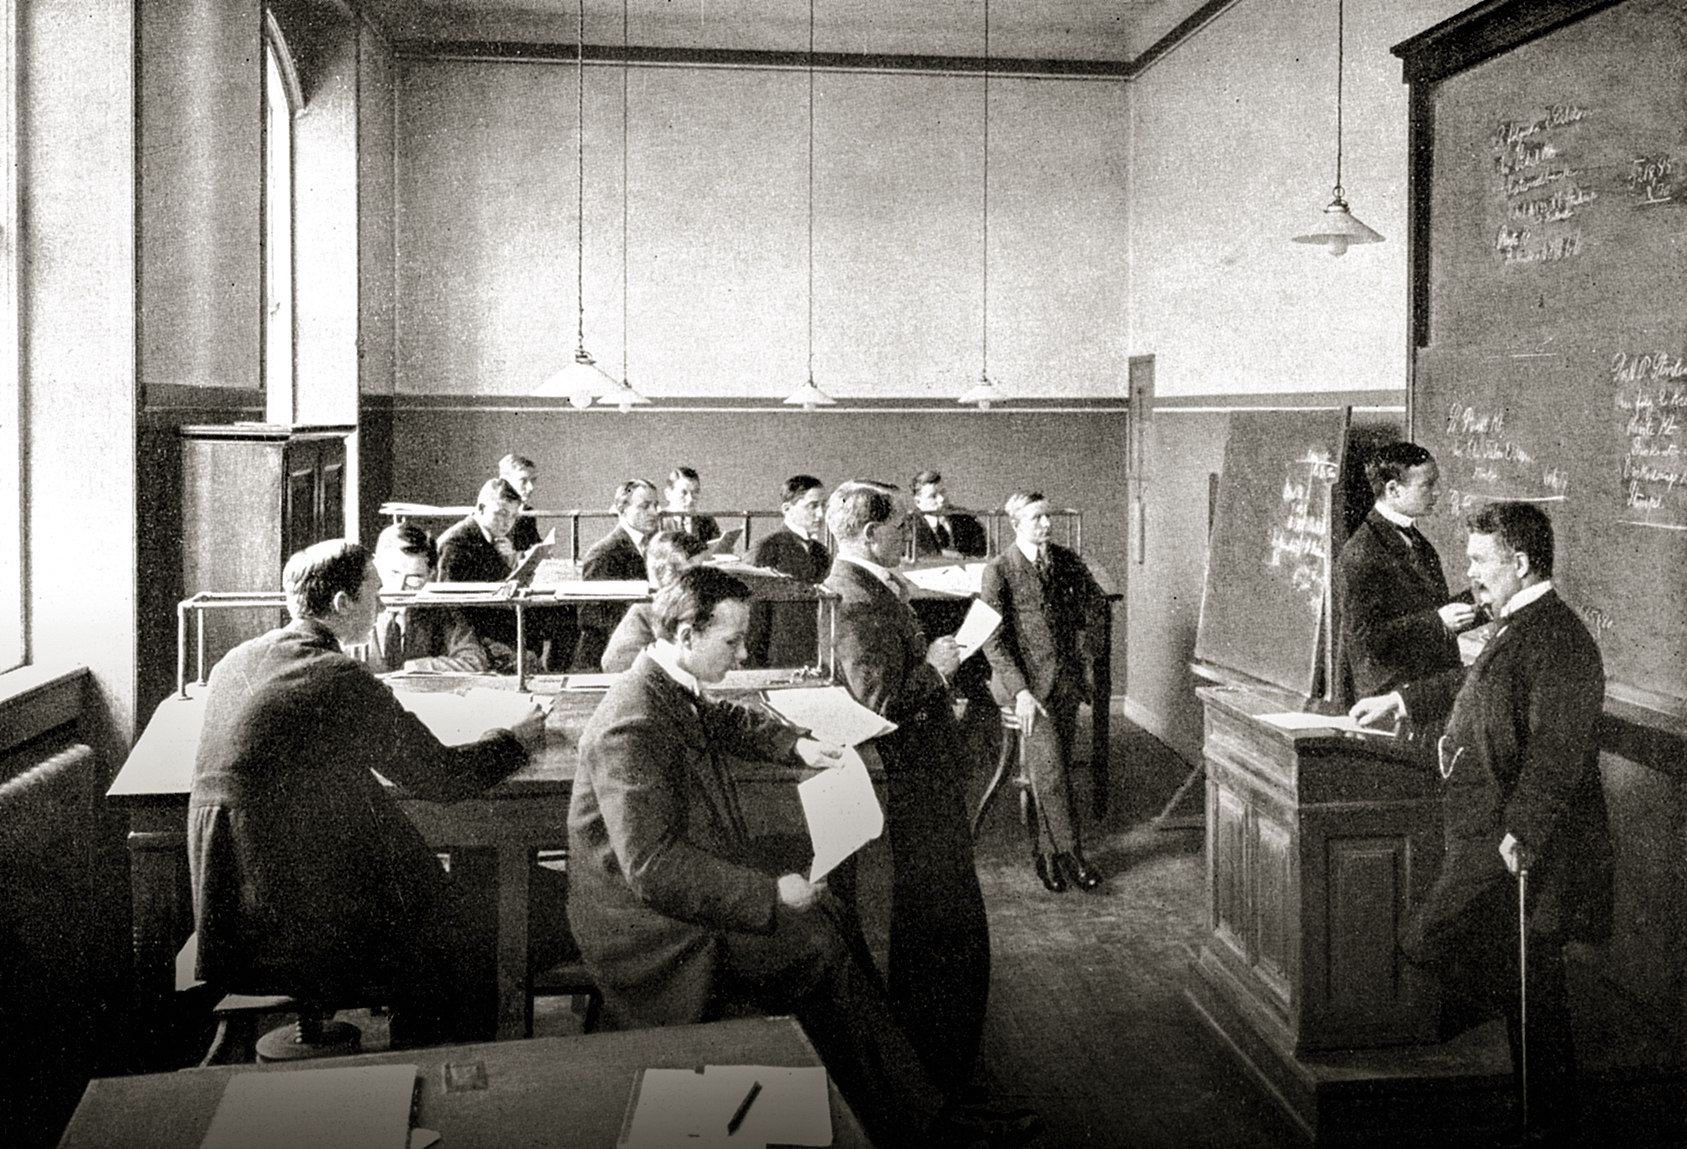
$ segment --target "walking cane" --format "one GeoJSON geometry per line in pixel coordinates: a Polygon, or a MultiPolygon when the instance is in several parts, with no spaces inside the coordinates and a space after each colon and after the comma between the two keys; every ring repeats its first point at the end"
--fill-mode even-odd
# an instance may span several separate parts
{"type": "Polygon", "coordinates": [[[1528,864],[1520,847],[1517,852],[1518,862],[1519,959],[1520,977],[1519,1039],[1522,1124],[1526,1136],[1529,1119],[1528,1060],[1527,1051],[1527,946],[1526,893],[1528,878],[1528,864]]]}

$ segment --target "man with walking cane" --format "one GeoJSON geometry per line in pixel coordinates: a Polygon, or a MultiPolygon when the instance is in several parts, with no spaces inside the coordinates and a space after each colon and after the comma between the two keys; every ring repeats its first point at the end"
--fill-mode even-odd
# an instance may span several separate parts
{"type": "Polygon", "coordinates": [[[1443,988],[1443,1035],[1449,1037],[1499,1009],[1505,1015],[1521,1120],[1514,1144],[1569,1145],[1576,1144],[1576,1073],[1563,959],[1566,941],[1603,942],[1611,933],[1613,855],[1598,759],[1598,732],[1604,689],[1602,660],[1591,635],[1552,587],[1553,533],[1547,516],[1532,503],[1502,502],[1484,507],[1469,520],[1469,578],[1478,603],[1486,606],[1496,628],[1474,665],[1404,685],[1389,695],[1360,699],[1350,713],[1362,723],[1409,715],[1421,725],[1448,716],[1436,751],[1444,788],[1444,855],[1435,884],[1402,929],[1401,946],[1408,959],[1437,973],[1443,988]]]}

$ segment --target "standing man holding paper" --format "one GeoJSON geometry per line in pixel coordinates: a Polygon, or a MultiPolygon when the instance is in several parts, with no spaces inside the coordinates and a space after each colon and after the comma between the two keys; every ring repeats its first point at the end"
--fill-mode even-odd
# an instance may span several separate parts
{"type": "Polygon", "coordinates": [[[688,568],[657,594],[653,612],[657,639],[607,693],[582,735],[568,825],[573,885],[569,912],[576,939],[619,1021],[635,1026],[689,1024],[715,1018],[725,1000],[747,998],[766,1010],[794,1013],[876,1143],[890,1147],[992,1145],[945,1106],[889,1010],[876,976],[859,965],[828,889],[792,871],[773,877],[759,866],[728,757],[835,765],[838,754],[768,715],[711,699],[701,692],[742,661],[750,608],[748,586],[716,568],[688,568]]]}
{"type": "Polygon", "coordinates": [[[1386,694],[1406,684],[1462,665],[1456,634],[1477,624],[1479,616],[1468,591],[1453,599],[1437,553],[1414,523],[1434,511],[1438,498],[1439,471],[1431,453],[1414,443],[1398,442],[1382,447],[1364,466],[1376,503],[1366,519],[1342,547],[1332,574],[1332,594],[1338,617],[1337,676],[1342,703],[1350,705],[1354,698],[1386,694]]]}
{"type": "MultiPolygon", "coordinates": [[[[859,480],[838,486],[828,502],[827,522],[839,552],[824,587],[839,595],[836,658],[856,701],[898,725],[896,731],[873,741],[886,765],[887,815],[894,868],[889,950],[889,989],[893,1009],[931,1077],[954,1098],[963,1097],[979,1056],[989,985],[990,956],[988,922],[975,868],[969,821],[962,793],[962,764],[954,753],[959,743],[949,684],[960,662],[953,637],[927,642],[906,599],[907,584],[893,572],[903,557],[909,515],[904,501],[893,489],[859,480]]],[[[1033,1112],[1022,1110],[994,1118],[1032,1133],[1042,1124],[1033,1112]]]]}
{"type": "Polygon", "coordinates": [[[1103,874],[1084,858],[1070,777],[1078,708],[1089,696],[1080,638],[1091,609],[1106,609],[1106,597],[1079,554],[1050,542],[1051,524],[1048,503],[1040,491],[1011,494],[1004,505],[1015,531],[1015,541],[985,567],[979,599],[999,613],[1003,621],[982,646],[993,670],[991,690],[999,706],[1014,706],[1025,747],[1036,813],[1034,863],[1038,877],[1049,892],[1063,893],[1069,880],[1087,892],[1099,888],[1103,874]]]}

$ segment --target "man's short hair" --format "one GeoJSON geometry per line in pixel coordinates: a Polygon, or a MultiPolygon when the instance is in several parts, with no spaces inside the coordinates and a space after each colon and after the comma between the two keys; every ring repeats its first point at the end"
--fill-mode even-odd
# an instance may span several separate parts
{"type": "Polygon", "coordinates": [[[1471,533],[1497,536],[1502,544],[1513,551],[1522,553],[1528,557],[1531,570],[1544,579],[1552,576],[1554,553],[1554,537],[1550,518],[1537,506],[1530,503],[1510,501],[1491,503],[1473,512],[1466,522],[1471,533]]]}
{"type": "Polygon", "coordinates": [[[335,595],[343,591],[355,600],[360,594],[366,570],[372,559],[371,552],[360,543],[343,538],[318,542],[291,556],[284,568],[282,582],[290,615],[295,619],[320,617],[330,614],[335,595]]]}
{"type": "Polygon", "coordinates": [[[376,555],[393,550],[412,556],[421,554],[426,556],[430,569],[437,566],[438,556],[437,543],[427,531],[414,523],[404,522],[390,525],[383,530],[378,537],[375,550],[376,555]]]}
{"type": "Polygon", "coordinates": [[[786,508],[800,501],[807,491],[823,487],[822,481],[813,475],[799,474],[789,478],[782,484],[778,501],[781,508],[786,508]]]}
{"type": "Polygon", "coordinates": [[[538,469],[537,465],[532,459],[525,456],[511,453],[506,455],[498,461],[498,471],[500,476],[516,472],[524,472],[537,473],[538,469]]]}
{"type": "Polygon", "coordinates": [[[855,540],[862,537],[870,525],[888,522],[904,513],[895,495],[895,488],[867,480],[853,480],[844,483],[834,490],[828,501],[826,513],[827,527],[834,538],[840,540],[855,540]]]}
{"type": "Polygon", "coordinates": [[[1415,443],[1401,441],[1388,444],[1377,450],[1365,463],[1365,475],[1374,497],[1379,499],[1384,495],[1388,482],[1403,482],[1405,474],[1408,470],[1434,461],[1431,452],[1415,443]]]}
{"type": "Polygon", "coordinates": [[[658,587],[665,586],[677,572],[686,569],[692,559],[708,550],[708,544],[689,532],[664,530],[654,534],[645,547],[645,558],[647,573],[652,583],[658,587]]]}
{"type": "Polygon", "coordinates": [[[631,502],[634,495],[641,488],[650,490],[653,494],[657,494],[658,490],[653,483],[642,479],[632,479],[624,482],[616,489],[612,504],[613,511],[618,515],[622,513],[631,502]]]}
{"type": "Polygon", "coordinates": [[[1015,491],[1005,500],[1003,509],[1008,516],[1011,522],[1016,522],[1021,512],[1028,507],[1038,502],[1046,501],[1044,494],[1039,491],[1031,490],[1029,491],[1015,491]]]}
{"type": "Polygon", "coordinates": [[[667,479],[667,488],[670,489],[683,479],[700,484],[700,475],[692,466],[675,466],[669,473],[667,479]]]}
{"type": "Polygon", "coordinates": [[[706,630],[712,622],[720,604],[726,601],[748,602],[751,596],[748,584],[714,567],[688,567],[656,594],[652,609],[653,629],[658,638],[670,642],[675,640],[680,626],[688,623],[697,631],[706,630]]]}
{"type": "Polygon", "coordinates": [[[478,492],[476,505],[477,509],[508,502],[520,503],[521,497],[510,484],[502,478],[494,478],[486,481],[478,492]]]}
{"type": "Polygon", "coordinates": [[[942,482],[942,475],[935,470],[928,469],[922,471],[913,478],[910,485],[910,490],[917,495],[923,487],[937,484],[942,482]]]}

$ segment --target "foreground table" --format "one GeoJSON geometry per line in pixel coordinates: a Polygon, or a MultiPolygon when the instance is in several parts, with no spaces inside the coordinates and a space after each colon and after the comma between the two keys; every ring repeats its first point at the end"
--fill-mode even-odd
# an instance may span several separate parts
{"type": "MultiPolygon", "coordinates": [[[[60,1149],[196,1149],[203,1141],[228,1080],[235,1074],[386,1064],[417,1064],[419,1080],[414,1125],[441,1133],[440,1149],[551,1147],[559,1149],[611,1149],[617,1143],[634,1079],[642,1068],[688,1068],[700,1064],[748,1064],[801,1067],[822,1065],[808,1038],[794,1018],[772,1017],[623,1032],[431,1048],[264,1066],[221,1067],[90,1081],[60,1143],[60,1149]],[[447,1093],[443,1085],[443,1067],[446,1062],[483,1064],[487,1088],[447,1093]]],[[[870,1147],[870,1142],[835,1085],[828,1084],[834,1147],[870,1147]]]]}

